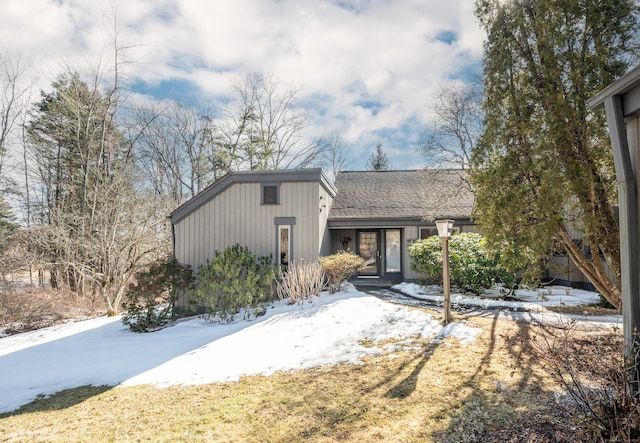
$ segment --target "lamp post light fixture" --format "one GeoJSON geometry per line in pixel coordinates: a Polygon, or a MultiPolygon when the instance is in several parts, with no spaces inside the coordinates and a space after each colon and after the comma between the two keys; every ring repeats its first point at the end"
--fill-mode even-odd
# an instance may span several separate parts
{"type": "Polygon", "coordinates": [[[448,325],[451,321],[450,298],[450,282],[449,261],[448,240],[452,232],[454,221],[452,220],[437,220],[435,221],[437,228],[438,234],[442,241],[443,267],[443,280],[444,302],[444,326],[448,325]]]}

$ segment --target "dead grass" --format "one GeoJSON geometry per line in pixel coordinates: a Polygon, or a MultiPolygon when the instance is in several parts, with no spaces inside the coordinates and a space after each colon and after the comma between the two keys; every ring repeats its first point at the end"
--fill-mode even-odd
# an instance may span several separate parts
{"type": "Polygon", "coordinates": [[[100,301],[78,296],[76,294],[17,283],[11,283],[0,280],[0,334],[12,334],[51,326],[69,320],[105,314],[104,307],[100,301]]]}
{"type": "Polygon", "coordinates": [[[547,373],[539,352],[529,344],[544,331],[538,326],[481,318],[471,318],[470,325],[483,328],[483,332],[475,343],[462,345],[452,338],[437,344],[424,339],[416,339],[413,345],[395,353],[369,357],[360,365],[341,365],[262,376],[243,377],[239,382],[162,389],[146,386],[125,388],[81,387],[38,400],[12,413],[0,415],[0,436],[8,442],[128,441],[243,442],[499,442],[545,442],[574,441],[575,435],[571,420],[556,406],[553,396],[557,388],[547,373]]]}

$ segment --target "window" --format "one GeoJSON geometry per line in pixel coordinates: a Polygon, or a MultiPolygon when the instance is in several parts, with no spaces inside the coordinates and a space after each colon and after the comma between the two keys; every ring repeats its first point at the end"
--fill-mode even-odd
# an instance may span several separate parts
{"type": "MultiPolygon", "coordinates": [[[[438,232],[436,227],[420,227],[419,230],[419,238],[421,239],[425,239],[432,236],[438,236],[438,232]]],[[[453,227],[451,235],[458,234],[459,232],[459,228],[453,227]]]]}
{"type": "Polygon", "coordinates": [[[294,227],[296,223],[296,217],[275,217],[274,220],[276,241],[275,245],[276,261],[286,270],[290,261],[294,255],[294,227]]]}
{"type": "Polygon", "coordinates": [[[262,187],[262,204],[269,205],[274,205],[279,204],[279,185],[273,185],[269,184],[269,185],[264,184],[262,187]]]}
{"type": "Polygon", "coordinates": [[[290,234],[291,230],[289,225],[285,225],[283,226],[279,226],[279,263],[286,268],[289,264],[290,250],[290,234]]]}
{"type": "Polygon", "coordinates": [[[436,236],[438,235],[437,228],[433,227],[434,228],[424,227],[420,227],[419,231],[419,238],[421,239],[425,239],[432,236],[436,236]]]}

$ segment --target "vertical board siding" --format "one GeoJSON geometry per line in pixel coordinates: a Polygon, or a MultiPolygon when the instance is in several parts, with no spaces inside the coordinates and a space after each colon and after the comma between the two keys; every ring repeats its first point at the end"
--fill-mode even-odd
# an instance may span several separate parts
{"type": "MultiPolygon", "coordinates": [[[[276,251],[276,227],[273,220],[277,217],[295,217],[296,223],[293,227],[293,244],[292,259],[296,260],[315,261],[321,248],[328,214],[330,207],[324,208],[321,214],[319,200],[321,185],[317,182],[283,182],[280,186],[280,205],[261,205],[261,183],[236,183],[199,208],[175,225],[176,256],[179,261],[189,264],[196,270],[218,251],[222,251],[227,247],[237,243],[249,247],[256,255],[274,255],[276,251]]],[[[325,195],[323,199],[329,201],[330,195],[325,195]]]]}

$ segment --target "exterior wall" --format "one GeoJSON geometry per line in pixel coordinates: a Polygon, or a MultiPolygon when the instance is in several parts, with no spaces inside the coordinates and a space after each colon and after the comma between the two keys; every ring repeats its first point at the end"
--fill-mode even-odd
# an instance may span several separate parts
{"type": "Polygon", "coordinates": [[[320,256],[324,256],[332,254],[331,236],[328,227],[328,218],[334,199],[328,191],[322,186],[320,186],[319,209],[319,220],[318,233],[320,242],[319,245],[315,260],[320,256]]]}
{"type": "Polygon", "coordinates": [[[295,217],[295,223],[292,227],[291,250],[291,260],[315,261],[320,251],[322,239],[321,233],[325,229],[328,209],[323,208],[318,218],[321,186],[318,182],[283,182],[280,186],[280,205],[261,205],[261,183],[234,183],[234,184],[186,217],[174,226],[175,256],[181,262],[191,265],[195,271],[218,251],[222,251],[227,247],[237,243],[248,247],[257,255],[275,255],[277,250],[277,228],[274,222],[276,217],[295,217]]]}

